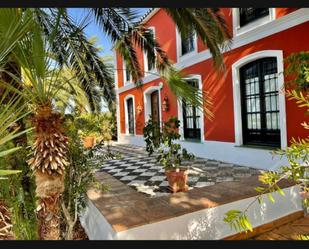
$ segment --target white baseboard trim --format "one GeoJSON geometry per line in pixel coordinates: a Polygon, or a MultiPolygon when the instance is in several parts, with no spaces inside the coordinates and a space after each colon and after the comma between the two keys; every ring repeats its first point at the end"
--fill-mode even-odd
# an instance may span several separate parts
{"type": "MultiPolygon", "coordinates": [[[[286,158],[279,159],[281,158],[278,156],[273,156],[271,150],[245,147],[237,146],[233,143],[228,142],[208,141],[204,141],[201,143],[181,141],[181,145],[189,151],[195,154],[195,156],[231,163],[237,164],[245,166],[268,170],[275,170],[279,167],[288,163],[286,158]]],[[[121,134],[118,140],[119,143],[128,144],[133,144],[139,146],[146,146],[142,135],[134,136],[128,136],[121,134]]]]}

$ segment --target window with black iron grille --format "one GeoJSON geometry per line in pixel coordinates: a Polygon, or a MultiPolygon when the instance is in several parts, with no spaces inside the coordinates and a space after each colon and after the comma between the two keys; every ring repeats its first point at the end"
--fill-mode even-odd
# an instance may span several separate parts
{"type": "Polygon", "coordinates": [[[129,134],[134,134],[134,113],[133,98],[129,98],[128,100],[127,98],[127,105],[128,121],[128,128],[129,134]]]}
{"type": "MultiPolygon", "coordinates": [[[[183,100],[182,102],[183,116],[184,137],[186,139],[191,140],[189,139],[196,140],[200,140],[201,138],[200,115],[198,109],[191,104],[183,100]]],[[[196,80],[188,80],[187,82],[193,86],[197,88],[198,88],[198,81],[196,80]]]]}
{"type": "Polygon", "coordinates": [[[130,72],[126,67],[125,72],[125,82],[129,82],[131,78],[130,72]]]}
{"type": "MultiPolygon", "coordinates": [[[[147,67],[148,71],[150,71],[154,69],[155,67],[156,66],[152,63],[151,62],[147,56],[147,67]]],[[[155,38],[154,35],[154,30],[153,29],[149,29],[149,31],[153,37],[154,38],[155,38]]]]}
{"type": "Polygon", "coordinates": [[[269,15],[269,8],[239,8],[239,13],[240,27],[241,27],[245,25],[258,19],[266,16],[269,15]]]}
{"type": "Polygon", "coordinates": [[[184,55],[191,52],[195,50],[195,36],[194,32],[192,32],[186,36],[182,36],[181,39],[181,55],[184,55]]]}
{"type": "Polygon", "coordinates": [[[280,127],[279,112],[278,89],[278,84],[277,63],[276,58],[271,57],[265,58],[254,61],[244,66],[240,69],[242,114],[243,138],[243,143],[246,144],[271,146],[276,147],[280,147],[280,127]]]}

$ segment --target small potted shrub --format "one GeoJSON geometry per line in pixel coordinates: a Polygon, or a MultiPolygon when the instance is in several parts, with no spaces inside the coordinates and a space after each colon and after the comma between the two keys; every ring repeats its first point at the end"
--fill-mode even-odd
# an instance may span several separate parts
{"type": "Polygon", "coordinates": [[[78,133],[83,140],[85,149],[86,148],[91,148],[95,145],[96,139],[99,136],[100,132],[100,128],[95,115],[91,114],[82,114],[81,116],[77,118],[77,124],[79,132],[78,133]]]}
{"type": "Polygon", "coordinates": [[[147,124],[144,130],[144,133],[146,145],[146,149],[151,155],[157,147],[158,151],[157,161],[163,165],[165,169],[165,174],[167,178],[169,184],[169,188],[172,193],[179,192],[187,191],[188,189],[187,180],[188,182],[188,168],[181,165],[182,160],[190,160],[194,159],[194,154],[188,153],[186,149],[182,148],[180,144],[173,142],[180,138],[178,131],[180,124],[179,120],[175,117],[171,117],[168,121],[164,123],[163,127],[162,132],[157,132],[157,126],[151,122],[147,123],[147,124]]]}

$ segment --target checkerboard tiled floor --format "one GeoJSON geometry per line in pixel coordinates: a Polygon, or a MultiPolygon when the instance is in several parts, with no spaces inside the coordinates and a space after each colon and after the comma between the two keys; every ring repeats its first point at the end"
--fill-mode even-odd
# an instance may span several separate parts
{"type": "MultiPolygon", "coordinates": [[[[156,155],[148,156],[148,154],[143,147],[131,145],[117,144],[110,147],[112,151],[121,154],[121,159],[109,160],[105,161],[100,170],[109,174],[126,184],[134,188],[138,191],[151,196],[157,196],[169,194],[169,190],[167,189],[168,183],[162,166],[156,162],[156,155]]],[[[259,174],[259,170],[251,168],[203,158],[197,158],[193,161],[183,162],[184,165],[188,166],[189,170],[188,184],[190,189],[213,185],[219,182],[228,181],[238,181],[240,178],[259,174]]],[[[105,147],[98,153],[106,151],[105,147]]]]}

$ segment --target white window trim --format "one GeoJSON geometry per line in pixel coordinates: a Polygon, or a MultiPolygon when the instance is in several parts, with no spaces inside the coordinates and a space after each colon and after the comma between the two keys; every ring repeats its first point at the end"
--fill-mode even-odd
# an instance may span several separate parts
{"type": "Polygon", "coordinates": [[[135,96],[131,94],[127,95],[124,99],[125,116],[125,134],[129,136],[133,136],[136,135],[136,123],[135,106],[135,96]],[[133,100],[133,111],[134,127],[134,134],[130,134],[129,132],[129,128],[128,111],[127,100],[129,99],[132,98],[133,100]]]}
{"type": "Polygon", "coordinates": [[[184,55],[181,54],[181,36],[179,31],[176,25],[176,46],[177,52],[176,50],[177,56],[177,62],[178,62],[182,61],[187,60],[193,57],[198,53],[197,42],[197,36],[195,32],[194,37],[194,50],[184,55]]]}
{"type": "Polygon", "coordinates": [[[279,96],[279,111],[280,127],[281,149],[285,149],[287,146],[287,141],[286,118],[286,105],[285,96],[282,90],[284,87],[284,79],[283,72],[284,68],[283,59],[283,50],[264,50],[246,56],[242,58],[232,65],[232,71],[233,91],[234,113],[235,139],[235,145],[239,146],[243,145],[242,119],[241,108],[240,78],[239,69],[243,66],[251,62],[262,58],[269,57],[276,57],[277,61],[278,80],[279,96]]]}
{"type": "MultiPolygon", "coordinates": [[[[181,141],[185,141],[192,142],[187,140],[184,137],[184,132],[183,130],[184,126],[183,115],[182,106],[182,102],[181,98],[178,98],[177,100],[178,118],[180,122],[179,132],[181,141]]],[[[199,114],[201,118],[200,119],[201,139],[200,140],[201,143],[204,143],[205,140],[204,135],[204,110],[197,109],[198,113],[199,114]]],[[[189,76],[183,79],[185,80],[189,80],[196,79],[198,82],[199,91],[200,89],[202,92],[202,79],[201,75],[193,74],[195,75],[187,75],[189,76]]]]}
{"type": "Polygon", "coordinates": [[[126,64],[124,59],[122,57],[123,72],[123,85],[127,85],[133,83],[132,76],[130,73],[130,79],[128,80],[126,80],[126,64]]]}
{"type": "Polygon", "coordinates": [[[144,92],[144,109],[145,123],[149,120],[151,113],[151,95],[154,91],[158,91],[159,99],[159,106],[160,124],[160,128],[162,125],[162,112],[161,95],[161,90],[163,85],[162,83],[158,83],[160,84],[156,86],[151,86],[147,88],[144,92]]]}
{"type": "MultiPolygon", "coordinates": [[[[157,68],[155,67],[151,70],[149,72],[148,65],[148,60],[147,53],[144,52],[143,54],[144,68],[145,76],[143,77],[146,77],[150,75],[154,75],[152,74],[157,72],[157,68]]],[[[153,33],[154,39],[155,37],[155,27],[149,27],[146,29],[151,29],[153,33]]]]}
{"type": "Polygon", "coordinates": [[[276,8],[269,8],[269,15],[258,19],[242,27],[240,27],[240,23],[239,8],[234,8],[232,9],[233,23],[233,35],[234,37],[245,33],[252,30],[256,28],[272,21],[275,20],[276,16],[276,8]]]}

